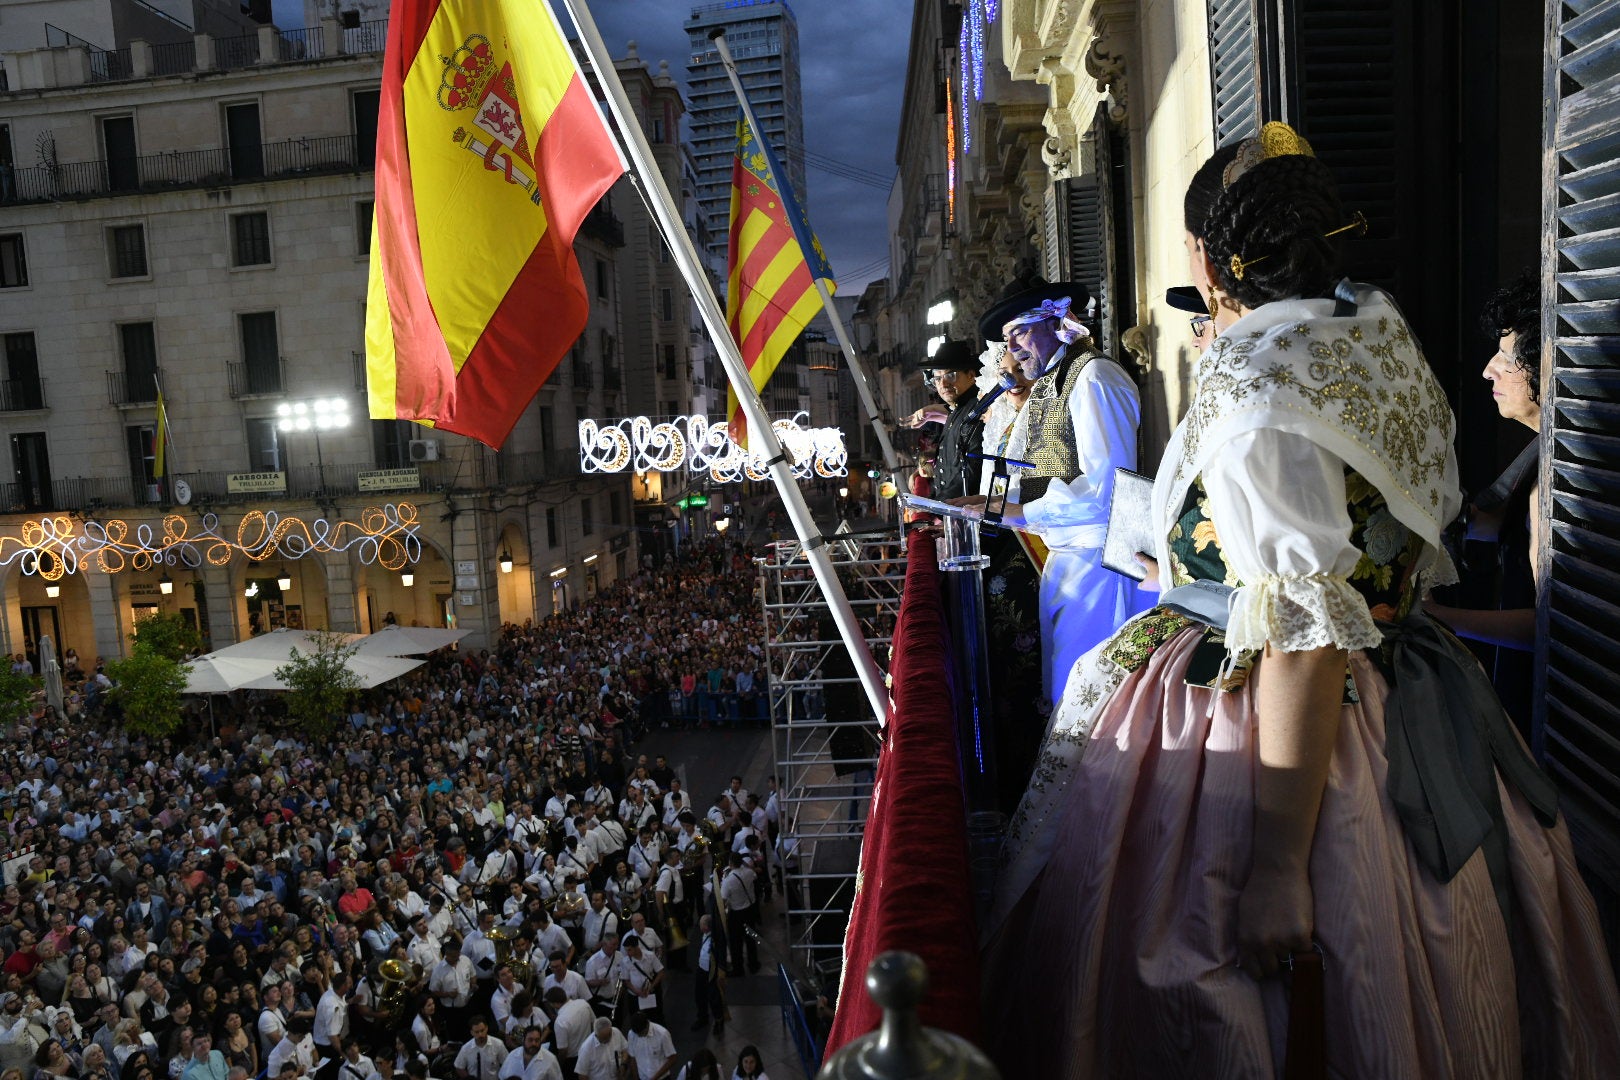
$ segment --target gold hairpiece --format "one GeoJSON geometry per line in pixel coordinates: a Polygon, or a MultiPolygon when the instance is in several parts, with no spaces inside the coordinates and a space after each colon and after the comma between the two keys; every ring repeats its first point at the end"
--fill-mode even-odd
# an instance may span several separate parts
{"type": "MultiPolygon", "coordinates": [[[[1324,239],[1349,231],[1354,231],[1359,235],[1365,235],[1368,229],[1368,223],[1360,210],[1354,212],[1349,223],[1324,233],[1324,239]]],[[[1270,257],[1265,255],[1245,261],[1239,254],[1234,253],[1230,262],[1230,268],[1235,280],[1242,281],[1248,268],[1270,257]]]]}

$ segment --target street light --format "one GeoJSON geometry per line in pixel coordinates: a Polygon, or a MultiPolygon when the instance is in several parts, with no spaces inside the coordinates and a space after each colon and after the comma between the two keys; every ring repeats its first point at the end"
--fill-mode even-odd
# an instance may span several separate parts
{"type": "Polygon", "coordinates": [[[722,517],[715,520],[714,525],[715,530],[722,534],[729,528],[732,520],[728,517],[722,517]]]}
{"type": "Polygon", "coordinates": [[[846,486],[842,486],[838,489],[838,493],[841,498],[847,498],[849,494],[849,488],[846,486]]]}
{"type": "Polygon", "coordinates": [[[324,462],[320,436],[323,431],[339,430],[348,427],[351,421],[348,401],[343,398],[316,398],[310,401],[282,402],[277,409],[277,428],[283,432],[304,432],[313,430],[317,452],[318,486],[324,492],[324,462]]]}
{"type": "Polygon", "coordinates": [[[408,588],[414,586],[414,574],[408,571],[401,574],[401,582],[403,586],[408,588]]]}
{"type": "Polygon", "coordinates": [[[170,595],[173,593],[174,583],[171,577],[166,573],[160,578],[159,585],[161,595],[170,595]]]}
{"type": "Polygon", "coordinates": [[[500,555],[498,561],[501,573],[506,574],[511,574],[513,567],[513,559],[509,550],[503,550],[500,555]]]}
{"type": "Polygon", "coordinates": [[[292,579],[290,574],[283,569],[277,579],[277,585],[279,590],[283,592],[289,591],[292,585],[292,579]]]}
{"type": "Polygon", "coordinates": [[[45,587],[45,592],[47,597],[52,599],[59,598],[61,589],[59,585],[55,584],[50,584],[45,587]]]}

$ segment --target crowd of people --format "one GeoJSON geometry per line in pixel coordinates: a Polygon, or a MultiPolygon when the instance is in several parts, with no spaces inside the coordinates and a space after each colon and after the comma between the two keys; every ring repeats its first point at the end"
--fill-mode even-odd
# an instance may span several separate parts
{"type": "MultiPolygon", "coordinates": [[[[218,1080],[427,1076],[470,1080],[722,1080],[724,1072],[707,1049],[682,1062],[662,1018],[667,994],[691,993],[701,1025],[723,1034],[725,978],[760,969],[753,929],[779,884],[771,882],[779,817],[773,777],[750,793],[736,776],[723,792],[688,793],[666,758],[632,753],[646,727],[763,719],[766,689],[761,613],[749,551],[710,543],[543,621],[505,627],[491,650],[442,650],[414,673],[364,697],[330,741],[310,742],[274,715],[273,699],[238,702],[221,716],[221,730],[154,741],[128,735],[104,707],[16,721],[0,749],[0,827],[5,828],[4,895],[0,899],[0,1080],[218,1080]]],[[[761,1055],[750,1047],[736,1064],[737,1080],[761,1080],[761,1055]]]]}

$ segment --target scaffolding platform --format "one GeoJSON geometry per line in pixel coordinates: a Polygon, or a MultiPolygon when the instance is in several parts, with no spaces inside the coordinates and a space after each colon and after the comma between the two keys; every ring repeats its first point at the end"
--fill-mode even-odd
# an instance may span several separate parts
{"type": "MultiPolygon", "coordinates": [[[[823,989],[836,987],[841,973],[843,938],[853,900],[861,844],[876,766],[878,724],[799,542],[778,542],[757,562],[764,621],[773,746],[780,813],[779,858],[785,885],[784,917],[791,961],[823,989]]],[[[844,526],[827,549],[879,667],[887,670],[905,579],[904,543],[895,533],[857,534],[844,526]]]]}

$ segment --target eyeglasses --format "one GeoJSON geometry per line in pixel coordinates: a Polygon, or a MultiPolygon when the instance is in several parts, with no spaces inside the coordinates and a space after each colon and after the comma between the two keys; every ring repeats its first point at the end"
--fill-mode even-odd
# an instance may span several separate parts
{"type": "Polygon", "coordinates": [[[1205,333],[1209,324],[1212,322],[1211,317],[1207,315],[1195,315],[1190,317],[1189,322],[1194,337],[1202,337],[1205,333]]]}

